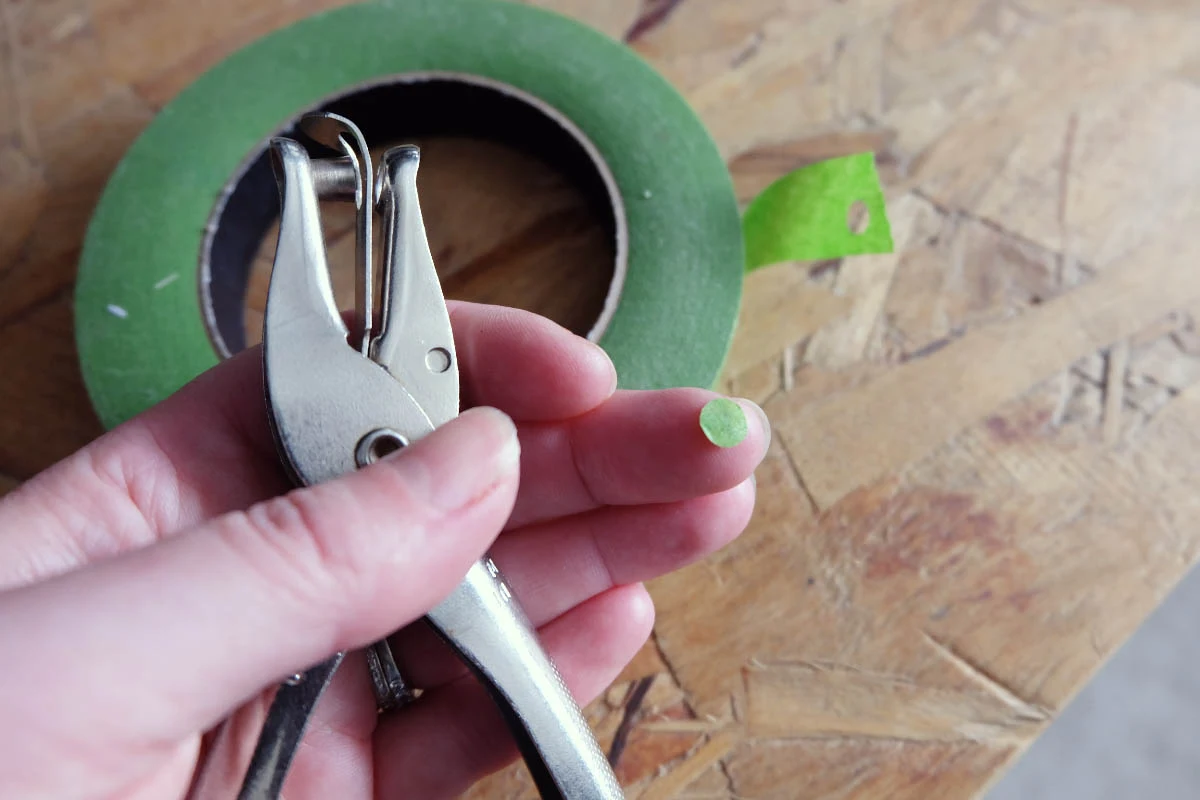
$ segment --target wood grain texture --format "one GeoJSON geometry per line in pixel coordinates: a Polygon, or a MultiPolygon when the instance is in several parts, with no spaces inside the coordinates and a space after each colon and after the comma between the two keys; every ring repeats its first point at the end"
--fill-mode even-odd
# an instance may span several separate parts
{"type": "MultiPolygon", "coordinates": [[[[1200,281],[1194,232],[1200,222],[1200,153],[1190,143],[1200,121],[1200,22],[1189,0],[745,0],[537,0],[630,43],[685,94],[714,133],[743,203],[784,172],[819,159],[874,149],[885,180],[899,247],[895,255],[776,267],[750,276],[723,387],[764,404],[776,428],[770,454],[758,474],[760,501],[746,535],[724,552],[651,585],[659,609],[654,639],[587,713],[631,798],[976,798],[1019,755],[1200,556],[1192,476],[1200,473],[1200,281]]],[[[106,175],[153,113],[211,64],[254,37],[342,0],[247,3],[230,0],[6,0],[0,7],[0,494],[99,434],[82,389],[72,343],[70,293],[81,236],[106,175]]],[[[433,140],[423,143],[422,194],[439,268],[450,295],[529,308],[586,331],[605,287],[609,254],[573,187],[538,163],[482,142],[433,140]]],[[[350,228],[343,210],[328,224],[338,297],[349,299],[350,228]]],[[[529,778],[518,764],[475,787],[475,799],[533,797],[529,778]]],[[[269,235],[251,280],[246,326],[254,339],[270,266],[269,235]]]]}

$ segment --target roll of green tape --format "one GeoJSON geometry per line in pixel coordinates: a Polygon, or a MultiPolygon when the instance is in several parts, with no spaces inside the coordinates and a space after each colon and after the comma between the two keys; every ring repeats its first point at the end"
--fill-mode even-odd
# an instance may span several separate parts
{"type": "Polygon", "coordinates": [[[244,344],[241,313],[250,261],[279,203],[264,148],[269,136],[289,133],[301,113],[324,107],[351,117],[374,142],[425,134],[459,133],[496,139],[542,156],[572,175],[609,217],[616,253],[613,285],[592,336],[611,354],[623,388],[710,387],[720,375],[737,321],[744,271],[776,262],[890,251],[892,242],[873,156],[868,153],[811,165],[781,178],[750,205],[742,222],[727,167],[704,127],[683,98],[634,52],[589,28],[553,13],[500,0],[375,0],[313,16],[253,43],[210,70],[172,101],[132,146],[111,177],[94,214],[83,248],[76,291],[76,337],[86,386],[101,421],[110,428],[154,404],[244,344]],[[871,214],[867,230],[847,230],[845,213],[856,202],[871,214]]]}
{"type": "Polygon", "coordinates": [[[741,223],[729,173],[710,136],[679,93],[632,51],[587,27],[550,12],[497,0],[377,0],[322,13],[267,36],[222,61],[174,99],[131,147],[111,177],[94,214],[82,252],[76,294],[76,333],[84,379],[101,422],[111,427],[156,403],[220,360],[203,299],[219,279],[218,253],[210,275],[200,269],[207,228],[231,178],[247,169],[248,159],[300,114],[356,87],[428,73],[474,76],[531,96],[572,122],[604,161],[617,192],[627,240],[621,289],[599,341],[614,360],[622,387],[711,386],[720,372],[737,321],[744,262],[741,223]]]}

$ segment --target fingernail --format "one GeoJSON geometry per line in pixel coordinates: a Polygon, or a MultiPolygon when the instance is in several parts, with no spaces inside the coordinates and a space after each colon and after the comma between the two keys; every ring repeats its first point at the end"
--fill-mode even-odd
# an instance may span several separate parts
{"type": "Polygon", "coordinates": [[[764,456],[769,448],[772,438],[772,426],[770,421],[764,410],[757,404],[750,400],[743,398],[737,398],[736,401],[742,408],[746,412],[749,419],[756,421],[763,438],[763,452],[764,456]]]}
{"type": "Polygon", "coordinates": [[[469,410],[413,446],[388,456],[384,461],[390,461],[430,506],[444,513],[451,513],[470,504],[486,494],[517,470],[520,457],[520,446],[515,425],[507,415],[493,408],[482,407],[469,410]]]}
{"type": "Polygon", "coordinates": [[[614,393],[618,387],[619,379],[615,366],[606,350],[597,343],[585,338],[584,340],[588,343],[595,353],[597,358],[602,360],[609,372],[610,378],[609,394],[614,393]]]}

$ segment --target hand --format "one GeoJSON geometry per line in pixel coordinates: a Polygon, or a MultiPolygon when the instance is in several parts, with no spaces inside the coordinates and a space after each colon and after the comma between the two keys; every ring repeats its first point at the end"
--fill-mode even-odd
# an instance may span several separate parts
{"type": "Polygon", "coordinates": [[[0,797],[184,797],[205,759],[233,797],[279,679],[344,649],[351,651],[321,702],[284,788],[288,798],[453,797],[516,757],[516,749],[490,700],[461,665],[422,625],[403,630],[392,639],[404,676],[424,694],[405,709],[377,716],[361,648],[423,617],[490,549],[580,704],[600,694],[646,640],[653,624],[652,602],[641,582],[684,566],[729,542],[745,527],[755,499],[751,473],[765,453],[770,432],[758,407],[745,403],[751,433],[741,445],[723,451],[706,442],[697,422],[707,391],[614,392],[614,369],[601,349],[537,316],[505,308],[451,304],[466,406],[479,406],[392,457],[331,483],[293,491],[283,476],[267,425],[258,353],[241,354],[198,378],[174,396],[23,485],[0,505],[0,797]],[[241,750],[212,754],[212,732],[228,717],[224,732],[241,750]]]}

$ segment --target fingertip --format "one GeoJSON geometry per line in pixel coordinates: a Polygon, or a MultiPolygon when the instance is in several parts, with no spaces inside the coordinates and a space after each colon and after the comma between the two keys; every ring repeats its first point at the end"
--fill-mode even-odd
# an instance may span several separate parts
{"type": "MultiPolygon", "coordinates": [[[[399,488],[421,502],[437,517],[447,522],[460,522],[480,499],[498,492],[515,496],[519,472],[520,446],[516,427],[510,417],[497,409],[485,406],[469,410],[409,446],[400,448],[381,459],[375,466],[385,468],[399,479],[399,488]]],[[[385,492],[370,498],[376,502],[394,502],[385,492]]]]}
{"type": "Polygon", "coordinates": [[[652,634],[656,619],[656,607],[651,594],[644,584],[638,583],[624,587],[626,594],[624,601],[626,605],[627,623],[631,631],[640,632],[639,646],[652,634]]]}
{"type": "Polygon", "coordinates": [[[610,563],[609,570],[615,572],[614,562],[637,563],[637,571],[625,574],[627,578],[647,580],[688,566],[710,556],[728,546],[745,531],[753,514],[755,502],[755,490],[752,477],[731,488],[705,496],[657,507],[644,507],[640,512],[658,531],[652,545],[647,546],[643,528],[634,528],[635,536],[624,539],[612,538],[614,550],[607,556],[610,563]]]}
{"type": "Polygon", "coordinates": [[[746,398],[734,398],[735,402],[741,407],[747,418],[748,426],[750,430],[749,438],[753,439],[757,445],[761,454],[759,458],[759,464],[764,459],[769,449],[773,434],[772,424],[764,409],[756,403],[746,398]]]}
{"type": "Polygon", "coordinates": [[[537,366],[540,360],[540,377],[553,379],[555,397],[542,400],[553,400],[552,418],[567,418],[585,413],[600,405],[616,392],[618,381],[616,368],[607,352],[598,344],[576,334],[548,319],[528,312],[518,311],[513,314],[513,322],[527,327],[528,355],[536,360],[529,366],[537,366]]]}
{"type": "Polygon", "coordinates": [[[582,414],[598,406],[614,393],[617,383],[616,371],[607,353],[598,345],[537,314],[513,308],[456,302],[450,309],[463,377],[464,403],[468,405],[491,405],[501,409],[518,421],[538,421],[568,418],[582,414]]]}
{"type": "Polygon", "coordinates": [[[661,390],[620,390],[592,411],[559,425],[523,426],[522,490],[509,528],[610,505],[634,505],[677,502],[729,490],[748,479],[767,454],[769,427],[752,405],[747,411],[741,404],[705,389],[687,387],[661,390]],[[726,447],[714,443],[701,418],[705,405],[719,399],[743,430],[739,439],[726,447]]]}
{"type": "Polygon", "coordinates": [[[700,557],[706,557],[726,547],[740,536],[749,524],[756,502],[756,486],[753,475],[731,489],[708,497],[710,506],[696,544],[696,549],[700,557]]]}
{"type": "Polygon", "coordinates": [[[487,431],[488,437],[495,440],[500,448],[506,451],[514,462],[518,459],[520,446],[517,425],[511,416],[503,410],[494,406],[483,405],[463,410],[452,423],[460,425],[467,423],[487,431]]]}
{"type": "Polygon", "coordinates": [[[601,345],[583,337],[577,337],[587,345],[592,371],[595,375],[604,377],[606,389],[600,398],[600,403],[616,392],[619,381],[619,376],[609,354],[601,345]]]}

